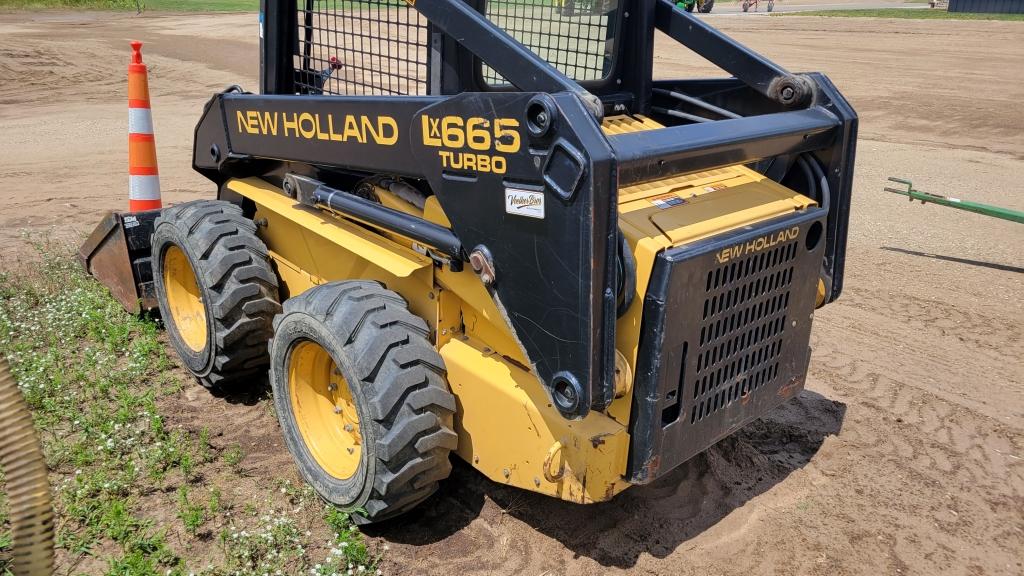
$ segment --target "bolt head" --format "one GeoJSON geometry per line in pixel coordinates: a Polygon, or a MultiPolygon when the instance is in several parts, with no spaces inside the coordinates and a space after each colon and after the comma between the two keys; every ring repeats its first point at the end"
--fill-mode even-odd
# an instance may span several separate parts
{"type": "Polygon", "coordinates": [[[568,409],[568,408],[576,405],[578,401],[577,393],[574,387],[567,381],[562,381],[557,384],[555,390],[557,396],[559,396],[559,403],[562,404],[564,408],[568,409]]]}
{"type": "Polygon", "coordinates": [[[470,264],[474,271],[479,272],[483,268],[485,260],[483,255],[480,251],[475,251],[470,254],[470,264]]]}

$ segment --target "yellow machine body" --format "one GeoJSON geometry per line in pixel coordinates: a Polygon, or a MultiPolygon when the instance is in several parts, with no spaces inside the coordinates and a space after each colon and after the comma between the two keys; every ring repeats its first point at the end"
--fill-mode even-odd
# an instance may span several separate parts
{"type": "MultiPolygon", "coordinates": [[[[328,281],[358,279],[379,280],[408,300],[410,309],[425,320],[432,330],[434,342],[446,365],[450,387],[458,402],[455,420],[459,456],[494,481],[580,503],[603,502],[631,485],[623,478],[627,465],[631,395],[628,381],[623,382],[616,399],[604,413],[592,412],[581,420],[566,420],[553,405],[508,326],[479,277],[468,267],[458,273],[437,266],[409,239],[368,230],[363,224],[302,205],[265,180],[252,178],[229,180],[225,187],[254,203],[260,238],[267,244],[281,282],[281,300],[328,281]]],[[[655,257],[660,251],[814,206],[813,201],[745,167],[733,166],[619,189],[619,224],[636,256],[638,290],[632,305],[617,322],[617,348],[631,375],[635,368],[644,296],[655,257]]],[[[429,197],[423,210],[379,187],[374,190],[383,205],[415,214],[440,225],[450,225],[435,197],[429,197]]],[[[603,127],[608,134],[662,127],[651,119],[620,116],[607,119],[603,127]]]]}

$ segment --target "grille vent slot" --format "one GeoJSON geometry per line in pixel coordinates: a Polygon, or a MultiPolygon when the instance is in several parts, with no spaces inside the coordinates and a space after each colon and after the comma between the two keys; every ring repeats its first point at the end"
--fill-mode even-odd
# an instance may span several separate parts
{"type": "MultiPolygon", "coordinates": [[[[707,273],[699,341],[697,346],[687,343],[694,352],[690,422],[694,424],[769,384],[778,378],[792,284],[799,243],[794,241],[715,267],[707,273]]],[[[688,363],[683,363],[682,371],[690,370],[688,363]]]]}

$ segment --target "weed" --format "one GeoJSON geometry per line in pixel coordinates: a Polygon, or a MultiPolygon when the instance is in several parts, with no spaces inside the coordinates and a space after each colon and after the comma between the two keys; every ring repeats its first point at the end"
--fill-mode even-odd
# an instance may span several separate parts
{"type": "Polygon", "coordinates": [[[233,444],[224,452],[223,456],[224,462],[237,472],[239,471],[239,467],[245,455],[240,445],[238,444],[233,444]]]}
{"type": "Polygon", "coordinates": [[[295,563],[301,559],[305,552],[305,546],[300,536],[300,532],[291,518],[274,513],[260,517],[257,527],[251,529],[241,528],[233,523],[221,533],[220,540],[227,561],[225,567],[228,573],[239,574],[266,574],[278,572],[292,573],[295,563]]]}
{"type": "Polygon", "coordinates": [[[381,559],[379,554],[371,554],[361,534],[353,523],[350,514],[331,506],[325,506],[324,520],[335,533],[335,542],[331,549],[328,557],[318,573],[323,574],[343,573],[349,571],[361,573],[375,570],[381,559]]]}
{"type": "Polygon", "coordinates": [[[206,508],[208,513],[212,516],[215,516],[222,511],[221,492],[219,488],[213,488],[210,492],[206,508]]]}
{"type": "Polygon", "coordinates": [[[178,503],[178,516],[181,520],[187,533],[193,536],[197,535],[199,528],[206,522],[206,509],[202,506],[195,505],[189,502],[188,486],[182,485],[177,489],[178,503]]]}
{"type": "Polygon", "coordinates": [[[209,463],[213,461],[214,457],[210,443],[210,433],[208,428],[203,427],[199,434],[198,444],[197,448],[198,456],[202,463],[209,463]]]}

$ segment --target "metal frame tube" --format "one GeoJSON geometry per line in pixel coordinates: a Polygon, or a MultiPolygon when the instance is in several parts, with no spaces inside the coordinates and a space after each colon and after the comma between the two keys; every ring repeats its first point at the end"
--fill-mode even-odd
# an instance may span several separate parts
{"type": "Polygon", "coordinates": [[[840,121],[822,108],[808,110],[770,114],[746,118],[725,120],[672,127],[658,130],[609,136],[609,140],[617,158],[620,187],[667,177],[671,175],[746,163],[774,156],[814,151],[829,146],[836,136],[840,121]]]}

